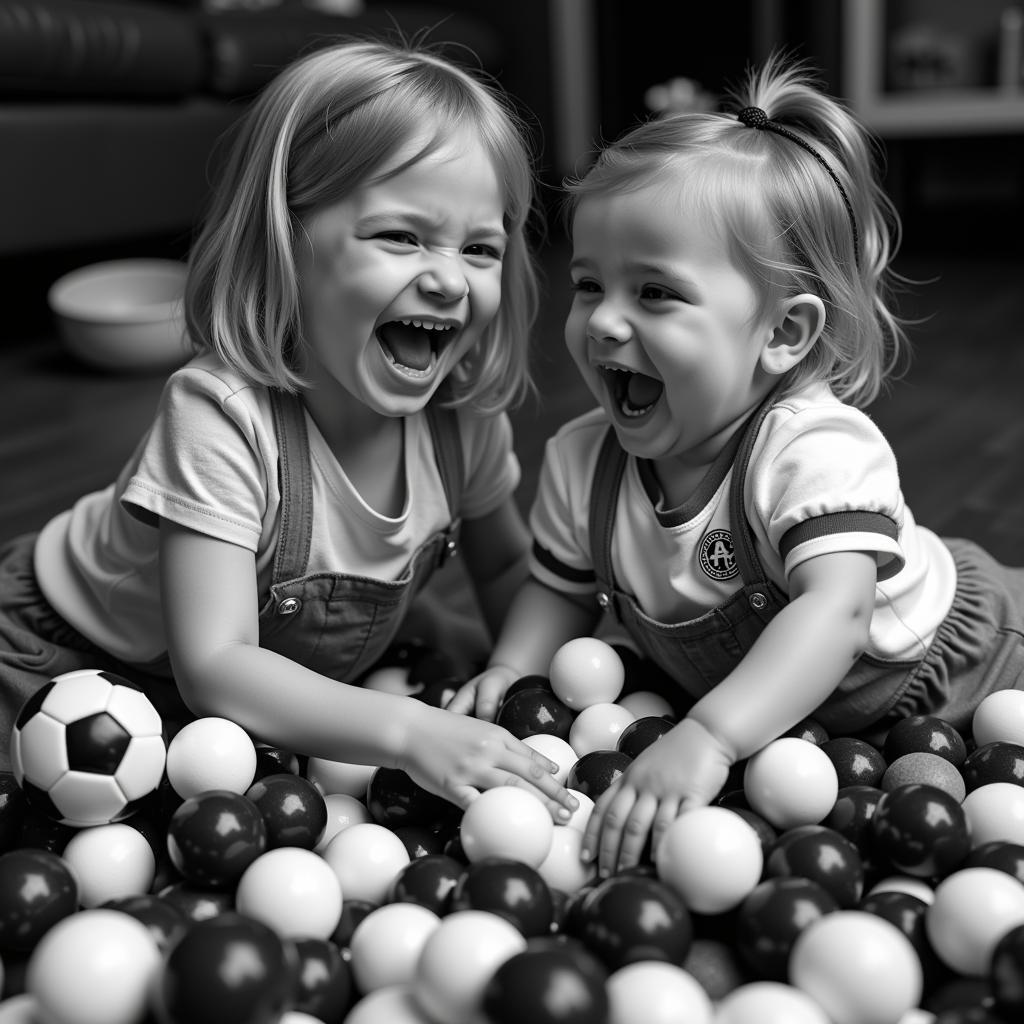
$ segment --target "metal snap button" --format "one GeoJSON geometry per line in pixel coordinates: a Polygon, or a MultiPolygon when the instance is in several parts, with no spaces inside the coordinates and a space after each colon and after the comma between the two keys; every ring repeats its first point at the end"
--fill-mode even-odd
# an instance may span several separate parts
{"type": "Polygon", "coordinates": [[[767,601],[766,596],[759,592],[755,592],[750,597],[750,603],[754,609],[760,610],[766,607],[767,601]]]}
{"type": "Polygon", "coordinates": [[[281,601],[278,606],[277,610],[279,615],[290,615],[295,613],[301,608],[301,601],[293,597],[289,597],[281,601]]]}
{"type": "Polygon", "coordinates": [[[607,609],[611,602],[610,596],[605,592],[598,592],[596,600],[599,606],[603,609],[607,609]]]}

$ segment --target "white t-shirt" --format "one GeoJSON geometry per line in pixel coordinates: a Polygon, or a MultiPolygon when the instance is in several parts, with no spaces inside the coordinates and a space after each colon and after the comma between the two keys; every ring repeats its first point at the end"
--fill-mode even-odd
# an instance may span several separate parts
{"type": "MultiPolygon", "coordinates": [[[[957,576],[951,553],[937,536],[916,524],[901,494],[895,458],[886,440],[868,415],[837,400],[825,385],[813,385],[778,402],[767,414],[753,448],[744,486],[745,510],[765,574],[786,593],[788,574],[805,559],[829,552],[862,551],[873,553],[879,566],[868,653],[887,660],[920,659],[951,605],[957,576]]],[[[628,458],[618,499],[612,545],[612,563],[618,587],[632,595],[646,614],[667,624],[688,621],[723,603],[742,586],[732,551],[729,501],[733,465],[725,458],[717,460],[688,502],[676,508],[664,508],[652,477],[634,458],[628,458]]],[[[530,522],[535,542],[530,569],[541,582],[565,593],[595,593],[589,521],[593,472],[608,423],[599,408],[572,420],[548,442],[530,522]]]]}
{"type": "MultiPolygon", "coordinates": [[[[43,595],[68,622],[100,647],[128,663],[143,664],[162,658],[167,649],[159,597],[158,522],[159,516],[254,552],[262,591],[269,585],[280,522],[278,450],[268,389],[246,383],[209,353],[195,359],[168,379],[153,424],[112,486],[86,496],[44,526],[36,545],[35,568],[43,595]]],[[[421,413],[405,418],[406,505],[399,517],[383,517],[363,501],[308,415],[314,514],[308,572],[339,572],[389,580],[399,578],[419,545],[451,520],[426,417],[421,413]]],[[[520,467],[512,448],[511,424],[506,416],[481,417],[460,409],[457,414],[465,468],[459,515],[467,519],[483,516],[500,506],[519,485],[520,467]]]]}

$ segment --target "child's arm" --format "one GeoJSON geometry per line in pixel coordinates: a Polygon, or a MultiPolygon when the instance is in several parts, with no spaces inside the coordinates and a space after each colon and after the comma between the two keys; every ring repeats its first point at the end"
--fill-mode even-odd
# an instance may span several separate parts
{"type": "Polygon", "coordinates": [[[517,678],[532,674],[546,675],[553,655],[561,645],[576,637],[590,634],[597,620],[596,604],[591,596],[578,601],[528,578],[519,589],[509,608],[501,634],[490,659],[488,669],[465,685],[448,705],[449,710],[465,714],[472,713],[485,721],[493,721],[504,693],[517,678]]]}
{"type": "Polygon", "coordinates": [[[421,785],[463,808],[483,789],[501,785],[523,785],[537,792],[554,815],[562,808],[573,809],[574,799],[549,775],[554,766],[502,728],[438,709],[410,698],[368,690],[329,679],[259,645],[256,574],[253,553],[161,519],[160,558],[164,612],[170,656],[181,695],[194,714],[230,718],[259,739],[296,752],[339,761],[402,768],[421,785]]]}
{"type": "Polygon", "coordinates": [[[790,601],[766,627],[741,663],[713,690],[695,704],[685,719],[641,754],[598,801],[585,833],[583,849],[598,856],[600,870],[607,874],[637,863],[650,831],[655,846],[666,828],[682,810],[709,803],[719,792],[733,763],[752,755],[816,709],[831,694],[865,648],[874,602],[876,566],[873,555],[855,551],[818,556],[799,565],[790,576],[790,601]]]}

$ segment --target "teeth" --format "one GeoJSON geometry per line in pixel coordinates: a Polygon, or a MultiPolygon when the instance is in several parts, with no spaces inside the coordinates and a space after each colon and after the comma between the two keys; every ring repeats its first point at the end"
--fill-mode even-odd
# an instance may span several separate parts
{"type": "Polygon", "coordinates": [[[416,319],[402,319],[398,321],[404,325],[423,329],[443,332],[453,330],[453,326],[448,324],[444,324],[431,321],[424,321],[416,319]]]}

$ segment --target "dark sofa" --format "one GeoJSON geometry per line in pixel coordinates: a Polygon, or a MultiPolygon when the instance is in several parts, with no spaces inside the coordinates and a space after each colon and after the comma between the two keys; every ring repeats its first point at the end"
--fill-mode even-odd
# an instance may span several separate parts
{"type": "Polygon", "coordinates": [[[534,119],[539,149],[543,145],[550,67],[544,23],[547,0],[494,5],[482,0],[432,4],[368,2],[353,16],[330,14],[304,6],[301,0],[281,0],[266,9],[211,9],[198,0],[0,0],[0,258],[187,232],[205,203],[216,143],[255,92],[293,57],[340,35],[414,35],[425,30],[434,41],[457,44],[448,52],[457,59],[475,58],[521,101],[523,112],[534,119]]]}

